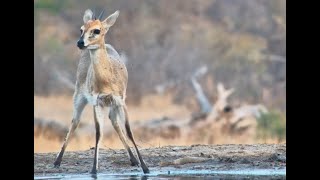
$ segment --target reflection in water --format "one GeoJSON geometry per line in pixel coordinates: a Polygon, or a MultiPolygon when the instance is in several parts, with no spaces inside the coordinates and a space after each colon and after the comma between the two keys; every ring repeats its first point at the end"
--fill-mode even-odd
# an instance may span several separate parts
{"type": "Polygon", "coordinates": [[[103,180],[107,179],[128,180],[126,179],[135,180],[154,180],[176,179],[174,180],[191,179],[236,179],[286,179],[286,169],[259,169],[235,170],[221,171],[199,170],[181,170],[183,171],[169,169],[168,170],[158,171],[152,171],[150,174],[146,175],[138,173],[133,173],[111,174],[105,174],[101,173],[97,175],[85,174],[60,174],[49,176],[38,177],[34,177],[35,180],[54,180],[52,179],[59,180],[85,180],[89,179],[94,180],[103,180]]]}
{"type": "Polygon", "coordinates": [[[91,174],[91,177],[95,180],[97,179],[97,174],[91,174]]]}
{"type": "Polygon", "coordinates": [[[172,176],[168,175],[167,176],[163,175],[155,176],[139,176],[135,175],[125,176],[127,175],[121,176],[113,176],[109,175],[99,176],[85,176],[85,175],[74,177],[46,177],[36,178],[36,176],[35,179],[40,180],[85,180],[91,179],[98,180],[128,180],[126,179],[133,180],[163,180],[172,179],[176,180],[195,179],[228,179],[233,180],[244,179],[248,180],[253,179],[277,179],[281,180],[282,179],[286,179],[286,175],[262,175],[264,176],[256,175],[227,175],[220,174],[218,175],[176,175],[172,176]]]}
{"type": "Polygon", "coordinates": [[[142,175],[141,177],[136,175],[131,175],[129,179],[130,180],[147,180],[148,178],[148,176],[142,175]]]}

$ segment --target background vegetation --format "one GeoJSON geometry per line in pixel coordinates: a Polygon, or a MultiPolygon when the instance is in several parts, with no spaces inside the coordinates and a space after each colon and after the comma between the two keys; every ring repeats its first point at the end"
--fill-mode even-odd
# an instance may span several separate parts
{"type": "MultiPolygon", "coordinates": [[[[197,112],[199,108],[195,100],[195,94],[189,81],[191,76],[198,67],[206,66],[209,72],[199,80],[206,94],[213,102],[217,97],[216,84],[221,81],[226,87],[235,89],[234,93],[230,98],[230,102],[236,106],[242,103],[255,104],[263,104],[271,111],[258,119],[258,138],[274,137],[285,141],[286,109],[286,0],[262,0],[248,1],[226,0],[97,0],[93,2],[84,0],[34,0],[34,77],[35,117],[40,118],[57,120],[52,113],[62,113],[53,110],[56,106],[42,98],[54,98],[63,96],[66,103],[62,103],[62,109],[70,105],[80,51],[75,45],[79,37],[83,13],[88,8],[94,9],[98,13],[105,9],[105,17],[119,9],[120,15],[115,24],[109,31],[106,38],[106,42],[113,45],[119,52],[124,52],[128,59],[127,65],[129,76],[129,81],[127,93],[127,103],[131,106],[133,119],[146,119],[159,115],[166,116],[185,117],[187,112],[197,112]],[[161,104],[165,106],[162,111],[152,114],[146,107],[148,103],[156,108],[161,104]],[[178,109],[165,115],[165,108],[178,109]],[[133,107],[142,107],[136,112],[133,107]]],[[[66,118],[59,116],[59,121],[69,123],[72,111],[65,112],[66,118]]]]}

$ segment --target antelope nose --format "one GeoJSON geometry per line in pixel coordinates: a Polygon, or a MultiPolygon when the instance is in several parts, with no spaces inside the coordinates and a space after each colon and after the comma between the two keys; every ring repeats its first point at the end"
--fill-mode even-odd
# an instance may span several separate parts
{"type": "Polygon", "coordinates": [[[83,40],[79,40],[77,43],[77,45],[79,48],[84,47],[84,41],[83,40]]]}

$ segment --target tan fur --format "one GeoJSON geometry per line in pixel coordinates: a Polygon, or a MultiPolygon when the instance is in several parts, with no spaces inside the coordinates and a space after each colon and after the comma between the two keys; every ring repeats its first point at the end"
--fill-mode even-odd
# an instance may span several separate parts
{"type": "Polygon", "coordinates": [[[93,89],[93,91],[97,93],[112,94],[117,96],[121,96],[123,99],[125,96],[128,78],[128,75],[127,70],[125,66],[121,61],[117,60],[113,60],[107,55],[103,45],[103,48],[101,48],[92,53],[95,58],[97,58],[97,62],[93,62],[93,66],[89,67],[89,71],[93,71],[93,73],[94,77],[86,77],[92,79],[87,79],[87,81],[92,81],[92,87],[88,87],[93,89]]]}

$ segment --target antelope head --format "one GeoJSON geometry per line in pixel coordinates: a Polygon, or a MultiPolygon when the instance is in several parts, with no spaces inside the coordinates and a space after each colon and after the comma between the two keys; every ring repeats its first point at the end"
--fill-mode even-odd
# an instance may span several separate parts
{"type": "Polygon", "coordinates": [[[90,9],[86,10],[83,17],[84,25],[81,26],[80,31],[81,35],[79,41],[78,39],[77,45],[80,49],[84,49],[88,47],[92,47],[93,49],[95,48],[104,47],[105,43],[104,39],[106,34],[111,26],[115,23],[116,20],[119,15],[119,11],[118,10],[102,21],[101,19],[104,11],[102,11],[98,18],[94,17],[95,16],[92,11],[90,9]]]}

